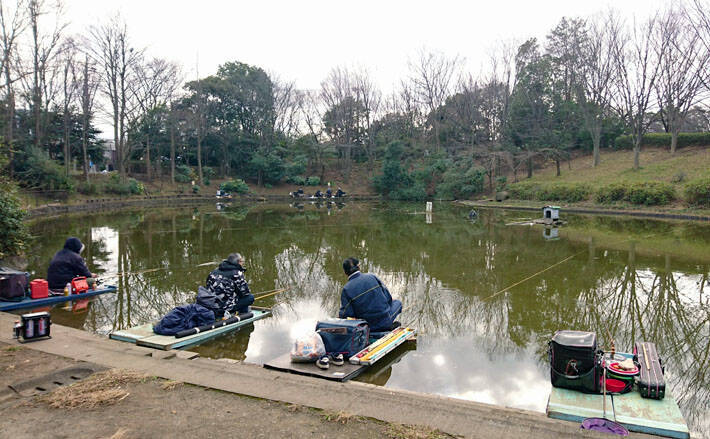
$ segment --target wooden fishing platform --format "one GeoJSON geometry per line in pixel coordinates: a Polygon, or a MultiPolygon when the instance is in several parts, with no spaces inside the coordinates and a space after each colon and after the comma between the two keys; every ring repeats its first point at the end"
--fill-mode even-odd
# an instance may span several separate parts
{"type": "MultiPolygon", "coordinates": [[[[667,391],[664,399],[658,400],[642,398],[639,392],[635,389],[628,393],[620,395],[613,395],[607,394],[606,415],[607,419],[615,420],[630,431],[682,439],[690,438],[689,431],[677,404],[667,391]]],[[[546,412],[548,417],[580,423],[585,419],[591,417],[603,417],[603,403],[601,394],[587,394],[572,390],[553,387],[549,398],[546,412]]]]}
{"type": "Polygon", "coordinates": [[[50,306],[71,301],[77,301],[89,298],[108,293],[116,292],[117,288],[114,286],[105,286],[101,288],[93,290],[89,290],[85,293],[57,296],[50,296],[46,298],[38,299],[32,299],[27,297],[20,301],[0,301],[0,311],[8,311],[22,309],[27,309],[50,306]]]}
{"type": "Polygon", "coordinates": [[[313,363],[297,363],[291,362],[290,353],[283,354],[264,364],[265,368],[302,375],[342,382],[355,378],[362,373],[369,367],[406,342],[411,341],[416,341],[416,331],[410,328],[397,328],[371,344],[358,354],[364,361],[359,360],[356,354],[341,366],[330,365],[329,369],[324,370],[319,368],[313,363]],[[364,358],[368,353],[372,354],[364,358]]]}
{"type": "Polygon", "coordinates": [[[111,332],[108,337],[114,340],[132,343],[141,346],[164,350],[179,349],[196,345],[236,330],[257,320],[262,319],[271,315],[271,310],[268,308],[256,307],[251,306],[252,317],[238,322],[192,335],[180,338],[155,334],[153,331],[153,323],[149,323],[135,327],[111,332]]]}

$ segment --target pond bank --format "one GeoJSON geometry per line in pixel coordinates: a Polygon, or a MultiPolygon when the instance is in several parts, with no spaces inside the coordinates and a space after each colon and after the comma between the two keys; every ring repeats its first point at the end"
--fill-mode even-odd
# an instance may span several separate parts
{"type": "Polygon", "coordinates": [[[563,212],[585,214],[604,215],[627,216],[645,218],[668,219],[674,219],[700,221],[710,221],[710,215],[706,215],[702,213],[680,213],[646,210],[611,209],[603,207],[592,207],[570,206],[554,202],[521,202],[519,204],[500,202],[488,201],[456,200],[454,203],[467,206],[503,209],[512,210],[541,211],[542,206],[549,204],[561,205],[563,212]]]}
{"type": "MultiPolygon", "coordinates": [[[[170,380],[257,398],[263,407],[246,416],[238,411],[243,403],[233,399],[235,417],[240,420],[239,429],[246,432],[258,429],[258,436],[270,437],[279,436],[278,431],[300,432],[298,422],[291,423],[298,410],[284,409],[283,405],[274,405],[273,401],[318,409],[337,414],[340,419],[363,417],[396,424],[419,425],[464,437],[535,438],[597,437],[589,432],[580,432],[578,424],[548,419],[544,414],[413,392],[394,390],[357,382],[337,383],[270,371],[259,366],[230,360],[190,359],[190,352],[178,351],[162,352],[117,342],[79,330],[55,324],[52,328],[52,339],[25,344],[23,348],[57,356],[58,368],[74,361],[83,361],[110,368],[123,368],[170,380]],[[266,417],[271,427],[261,425],[266,417]]],[[[189,432],[196,437],[210,436],[222,431],[220,423],[211,421],[218,415],[206,412],[200,417],[201,408],[214,406],[214,400],[225,397],[222,392],[209,396],[201,391],[204,404],[184,404],[189,399],[183,399],[176,424],[190,424],[189,432]]],[[[142,436],[156,420],[173,417],[166,412],[172,403],[161,403],[161,409],[150,408],[152,415],[127,419],[122,420],[129,428],[141,430],[137,436],[142,436]]],[[[16,316],[0,312],[0,327],[10,327],[16,316]]],[[[148,392],[137,392],[134,397],[140,400],[135,403],[127,400],[122,403],[141,406],[141,398],[155,398],[148,392]]],[[[0,332],[0,343],[19,345],[11,338],[10,331],[0,332]]],[[[341,437],[348,437],[349,426],[337,426],[341,437]]],[[[316,437],[324,436],[331,429],[311,431],[316,437]]],[[[76,418],[92,417],[95,411],[87,411],[76,418]]],[[[74,425],[73,421],[63,423],[70,430],[74,425]]],[[[396,437],[418,437],[405,433],[396,437]]],[[[431,434],[420,437],[443,437],[431,434]]],[[[5,400],[0,400],[2,406],[9,403],[5,400]]],[[[630,437],[648,437],[643,434],[630,437]]]]}
{"type": "MultiPolygon", "coordinates": [[[[288,202],[299,201],[306,202],[315,200],[307,199],[295,199],[287,195],[248,195],[238,196],[230,200],[221,200],[212,195],[179,194],[181,195],[164,195],[118,198],[106,198],[88,199],[81,203],[72,204],[54,203],[39,206],[28,210],[28,218],[49,217],[65,214],[81,212],[94,212],[106,210],[141,207],[172,207],[223,202],[264,202],[271,201],[288,202]]],[[[364,195],[354,195],[337,201],[366,201],[379,200],[380,196],[364,195]]]]}

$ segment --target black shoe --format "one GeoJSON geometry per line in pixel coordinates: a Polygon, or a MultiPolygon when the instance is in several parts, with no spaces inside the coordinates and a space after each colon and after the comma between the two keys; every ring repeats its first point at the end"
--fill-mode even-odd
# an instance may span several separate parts
{"type": "Polygon", "coordinates": [[[328,356],[323,356],[316,361],[316,366],[326,371],[329,367],[329,360],[328,356]]]}
{"type": "Polygon", "coordinates": [[[392,325],[392,330],[393,330],[401,326],[401,323],[398,321],[394,321],[392,325]]]}
{"type": "Polygon", "coordinates": [[[330,363],[335,366],[342,366],[344,363],[344,358],[342,354],[339,354],[335,355],[330,355],[330,363]]]}

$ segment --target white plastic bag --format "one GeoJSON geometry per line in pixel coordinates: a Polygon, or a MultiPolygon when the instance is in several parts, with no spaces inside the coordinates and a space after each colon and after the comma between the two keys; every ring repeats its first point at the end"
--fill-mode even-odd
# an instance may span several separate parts
{"type": "Polygon", "coordinates": [[[296,339],[291,350],[290,355],[292,362],[314,362],[326,354],[325,346],[321,337],[317,332],[309,332],[296,339]]]}

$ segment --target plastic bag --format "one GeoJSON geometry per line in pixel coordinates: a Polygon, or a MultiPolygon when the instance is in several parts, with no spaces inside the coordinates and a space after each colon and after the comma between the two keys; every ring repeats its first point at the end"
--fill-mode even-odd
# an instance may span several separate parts
{"type": "Polygon", "coordinates": [[[314,362],[326,354],[325,346],[321,337],[317,332],[311,332],[296,339],[291,350],[290,355],[292,362],[314,362]]]}

